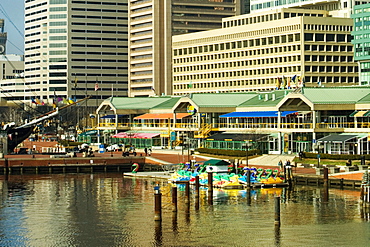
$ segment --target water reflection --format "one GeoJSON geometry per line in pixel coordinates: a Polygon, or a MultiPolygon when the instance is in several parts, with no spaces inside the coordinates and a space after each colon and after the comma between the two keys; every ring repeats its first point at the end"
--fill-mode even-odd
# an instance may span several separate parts
{"type": "Polygon", "coordinates": [[[118,174],[71,175],[19,176],[9,176],[7,180],[3,176],[0,182],[1,199],[0,214],[0,243],[5,246],[256,246],[323,246],[327,245],[354,246],[367,246],[368,240],[370,211],[359,203],[360,191],[344,190],[318,187],[298,186],[291,188],[253,189],[245,190],[230,190],[214,189],[211,194],[206,188],[201,188],[197,197],[196,192],[192,187],[189,203],[186,202],[184,187],[178,186],[178,212],[173,212],[172,198],[171,194],[172,186],[165,181],[152,179],[128,178],[118,174]],[[162,221],[154,221],[154,188],[155,184],[160,184],[162,196],[162,221]],[[281,198],[281,226],[274,226],[274,199],[277,195],[281,198]]]}

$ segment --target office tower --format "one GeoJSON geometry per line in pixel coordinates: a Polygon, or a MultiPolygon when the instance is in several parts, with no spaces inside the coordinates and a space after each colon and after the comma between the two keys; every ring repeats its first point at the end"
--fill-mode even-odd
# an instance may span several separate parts
{"type": "Polygon", "coordinates": [[[88,104],[95,105],[110,96],[127,96],[127,47],[128,43],[127,12],[127,2],[122,0],[106,0],[102,1],[92,0],[87,1],[73,0],[25,0],[25,59],[26,101],[36,94],[39,99],[51,103],[56,97],[61,98],[81,99],[88,95],[92,95],[92,99],[88,104]]]}
{"type": "Polygon", "coordinates": [[[353,59],[353,49],[351,32],[353,27],[353,21],[349,18],[343,18],[331,17],[327,11],[289,8],[285,8],[226,18],[222,21],[224,28],[192,34],[173,36],[174,94],[186,94],[194,92],[235,92],[269,90],[273,90],[277,88],[316,87],[329,87],[358,85],[358,65],[353,59]]]}
{"type": "Polygon", "coordinates": [[[6,45],[7,37],[7,33],[4,33],[4,19],[0,19],[0,55],[2,55],[6,54],[6,45]]]}
{"type": "Polygon", "coordinates": [[[354,12],[351,17],[354,23],[354,29],[352,33],[353,37],[352,43],[354,46],[354,60],[359,63],[359,69],[360,85],[370,85],[370,44],[369,40],[370,32],[370,26],[369,22],[370,14],[370,4],[364,4],[362,5],[358,5],[354,7],[354,12]]]}
{"type": "Polygon", "coordinates": [[[129,3],[130,47],[129,54],[129,76],[130,96],[139,96],[168,95],[172,94],[172,57],[171,52],[172,36],[186,33],[190,33],[221,28],[222,18],[241,14],[244,11],[250,11],[245,9],[248,4],[243,3],[250,1],[230,0],[204,0],[200,1],[188,0],[155,1],[131,0],[129,3]]]}

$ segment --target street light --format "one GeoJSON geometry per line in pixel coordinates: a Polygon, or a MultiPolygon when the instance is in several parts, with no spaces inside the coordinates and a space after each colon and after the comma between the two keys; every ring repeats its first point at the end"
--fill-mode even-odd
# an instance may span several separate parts
{"type": "Polygon", "coordinates": [[[246,151],[246,165],[248,168],[249,164],[249,160],[248,155],[249,147],[253,144],[249,142],[251,142],[251,140],[246,140],[246,142],[245,146],[242,147],[245,147],[246,151]]]}
{"type": "Polygon", "coordinates": [[[321,159],[320,153],[320,149],[323,148],[323,145],[318,143],[316,145],[317,152],[317,156],[318,162],[317,168],[320,168],[320,157],[321,159]]]}

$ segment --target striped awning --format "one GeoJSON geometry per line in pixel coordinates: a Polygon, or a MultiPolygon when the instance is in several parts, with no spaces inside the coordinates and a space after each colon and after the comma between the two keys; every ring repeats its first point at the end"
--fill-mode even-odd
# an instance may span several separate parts
{"type": "Polygon", "coordinates": [[[364,111],[359,111],[353,116],[356,117],[363,117],[365,113],[366,115],[367,111],[366,110],[364,111]]]}

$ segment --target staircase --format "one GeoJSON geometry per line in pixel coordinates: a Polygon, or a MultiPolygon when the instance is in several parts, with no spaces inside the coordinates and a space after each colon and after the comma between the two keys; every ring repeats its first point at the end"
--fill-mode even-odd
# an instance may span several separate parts
{"type": "Polygon", "coordinates": [[[208,124],[202,124],[200,130],[196,132],[195,131],[194,138],[206,138],[210,135],[207,135],[210,133],[212,129],[212,125],[207,123],[208,124]]]}

